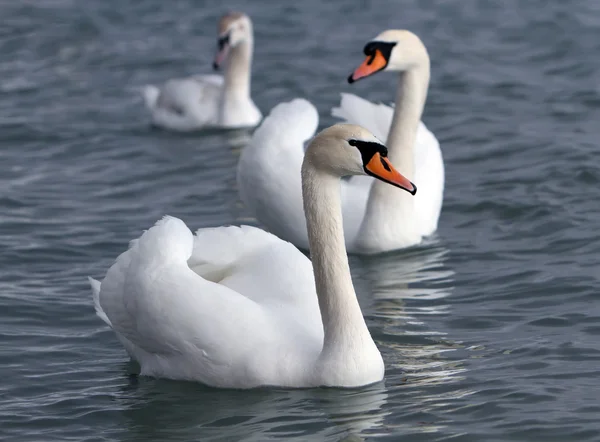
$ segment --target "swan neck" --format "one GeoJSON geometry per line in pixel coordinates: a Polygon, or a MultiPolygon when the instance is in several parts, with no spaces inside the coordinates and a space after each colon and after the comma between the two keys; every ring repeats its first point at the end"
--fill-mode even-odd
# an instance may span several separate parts
{"type": "Polygon", "coordinates": [[[354,290],[346,251],[341,213],[340,178],[329,173],[318,170],[312,166],[310,159],[306,157],[302,167],[302,186],[304,206],[308,231],[309,245],[321,315],[324,329],[324,343],[322,356],[343,348],[356,347],[358,341],[366,339],[371,343],[373,342],[365,322],[354,290]]]}
{"type": "Polygon", "coordinates": [[[234,98],[250,98],[251,69],[253,46],[253,39],[250,37],[231,49],[227,67],[225,74],[225,81],[224,94],[229,97],[234,98]]]}
{"type": "Polygon", "coordinates": [[[417,134],[427,95],[430,74],[429,63],[424,63],[400,74],[399,83],[396,96],[395,107],[391,126],[387,141],[389,152],[389,157],[392,163],[396,165],[401,173],[411,180],[414,180],[414,151],[417,134]]]}
{"type": "MultiPolygon", "coordinates": [[[[357,246],[366,252],[386,250],[402,247],[419,237],[414,198],[411,194],[402,190],[392,188],[382,181],[376,179],[370,191],[364,218],[357,237],[357,246]]],[[[387,142],[389,158],[399,172],[413,182],[415,174],[415,162],[414,153],[416,137],[426,97],[429,79],[429,62],[419,68],[404,72],[400,76],[400,81],[392,123],[387,142]]]]}

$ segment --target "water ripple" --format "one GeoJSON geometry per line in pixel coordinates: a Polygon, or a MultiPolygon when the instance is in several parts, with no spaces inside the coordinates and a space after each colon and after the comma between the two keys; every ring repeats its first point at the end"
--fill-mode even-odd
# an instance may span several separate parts
{"type": "Polygon", "coordinates": [[[393,101],[396,79],[387,73],[349,87],[344,80],[361,60],[364,43],[385,28],[407,27],[421,35],[432,58],[432,79],[424,120],[440,141],[446,164],[446,192],[439,232],[421,247],[375,257],[350,257],[354,283],[368,324],[386,362],[386,378],[382,383],[358,390],[287,390],[219,391],[198,385],[138,377],[118,341],[95,315],[86,276],[101,277],[127,244],[166,213],[183,218],[192,228],[241,222],[256,224],[238,199],[234,169],[249,132],[176,135],[150,128],[137,88],[194,72],[210,72],[216,19],[223,11],[221,3],[137,1],[127,3],[29,0],[0,3],[3,26],[0,30],[0,209],[0,364],[5,380],[0,386],[0,438],[13,441],[120,440],[202,441],[343,440],[599,440],[597,387],[600,325],[598,258],[599,252],[597,194],[600,166],[596,160],[600,106],[599,52],[600,6],[591,0],[547,3],[540,0],[475,1],[428,1],[298,2],[272,8],[256,2],[238,6],[255,20],[256,44],[252,93],[264,114],[276,103],[298,96],[309,98],[319,109],[322,127],[335,121],[328,113],[343,91],[386,103],[393,101]]]}

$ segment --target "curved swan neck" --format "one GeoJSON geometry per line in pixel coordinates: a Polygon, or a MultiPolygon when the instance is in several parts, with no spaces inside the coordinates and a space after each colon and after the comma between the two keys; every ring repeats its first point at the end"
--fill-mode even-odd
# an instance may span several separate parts
{"type": "Polygon", "coordinates": [[[227,67],[225,74],[225,80],[224,93],[226,97],[245,98],[250,98],[251,69],[253,46],[253,39],[251,33],[247,39],[231,49],[227,67]]]}
{"type": "MultiPolygon", "coordinates": [[[[364,249],[366,252],[399,248],[415,242],[414,238],[419,238],[417,220],[414,213],[415,207],[414,197],[407,192],[392,188],[384,182],[376,180],[371,188],[364,218],[357,237],[357,247],[364,249]]],[[[390,160],[405,177],[414,182],[415,168],[414,150],[417,132],[426,98],[429,80],[429,61],[427,57],[427,62],[401,74],[391,128],[388,136],[387,143],[390,160]]]]}
{"type": "Polygon", "coordinates": [[[324,342],[322,355],[326,356],[338,350],[356,346],[360,343],[368,342],[374,345],[364,319],[354,290],[345,245],[341,215],[340,178],[314,167],[308,155],[302,164],[302,188],[310,251],[319,303],[324,330],[324,342]]]}
{"type": "Polygon", "coordinates": [[[401,73],[396,95],[395,108],[391,126],[387,141],[390,161],[398,166],[398,170],[410,180],[414,180],[414,150],[417,133],[426,100],[430,76],[430,65],[428,57],[425,62],[419,64],[412,69],[401,73]]]}

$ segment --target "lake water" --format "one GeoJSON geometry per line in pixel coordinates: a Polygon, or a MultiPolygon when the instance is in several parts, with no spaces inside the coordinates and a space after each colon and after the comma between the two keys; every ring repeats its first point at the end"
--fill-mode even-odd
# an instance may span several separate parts
{"type": "Polygon", "coordinates": [[[600,441],[599,181],[600,91],[600,8],[596,0],[416,0],[264,2],[136,1],[27,0],[0,3],[0,368],[0,439],[8,441],[442,441],[600,441]],[[293,390],[219,391],[196,384],[138,377],[114,335],[95,314],[86,276],[101,277],[129,242],[166,213],[181,218],[192,228],[233,223],[255,223],[238,199],[234,170],[246,134],[217,132],[181,135],[151,129],[136,87],[179,76],[210,71],[215,45],[215,21],[228,7],[243,10],[254,19],[256,44],[252,93],[265,115],[276,104],[302,95],[320,110],[322,128],[335,122],[328,114],[343,90],[384,103],[394,99],[395,75],[381,74],[350,87],[344,80],[362,59],[362,46],[385,28],[409,28],[422,37],[432,57],[432,80],[424,120],[441,142],[447,173],[445,199],[438,235],[420,248],[375,257],[350,259],[357,292],[369,326],[386,362],[386,380],[359,390],[293,390]]]}

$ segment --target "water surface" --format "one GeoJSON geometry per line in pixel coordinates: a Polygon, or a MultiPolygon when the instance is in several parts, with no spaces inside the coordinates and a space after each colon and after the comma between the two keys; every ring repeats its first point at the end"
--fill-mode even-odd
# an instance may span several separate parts
{"type": "Polygon", "coordinates": [[[0,216],[0,437],[12,441],[276,441],[402,440],[421,441],[600,441],[598,254],[598,187],[600,168],[596,155],[600,116],[600,7],[592,0],[418,1],[272,2],[126,1],[33,0],[0,3],[0,216]],[[438,234],[420,248],[376,257],[350,259],[358,297],[387,367],[385,382],[358,390],[294,390],[220,391],[195,384],[138,377],[113,333],[95,316],[86,276],[101,277],[127,244],[166,213],[181,218],[192,228],[242,222],[256,224],[238,199],[234,171],[246,134],[237,132],[178,135],[151,129],[136,89],[143,84],[210,70],[215,42],[215,20],[229,7],[246,11],[255,22],[256,45],[252,93],[265,114],[277,103],[302,95],[319,107],[322,127],[335,122],[328,114],[344,90],[375,101],[392,101],[397,79],[384,73],[349,87],[344,79],[362,60],[362,46],[385,28],[408,28],[422,36],[432,58],[432,80],[424,120],[441,142],[446,165],[446,196],[438,234]]]}

